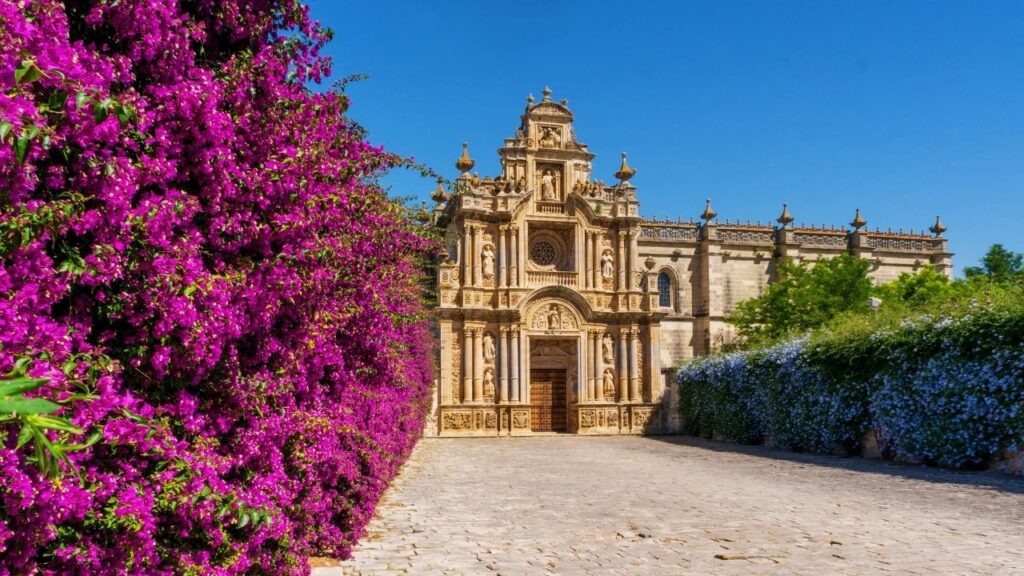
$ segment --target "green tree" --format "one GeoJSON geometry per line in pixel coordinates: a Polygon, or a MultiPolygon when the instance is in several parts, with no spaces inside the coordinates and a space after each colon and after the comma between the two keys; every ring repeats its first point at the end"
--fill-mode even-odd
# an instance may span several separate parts
{"type": "Polygon", "coordinates": [[[965,276],[970,279],[983,279],[998,283],[1019,282],[1024,281],[1024,254],[1018,253],[1008,250],[1001,244],[993,244],[982,260],[982,265],[964,268],[965,276]]]}
{"type": "Polygon", "coordinates": [[[817,328],[841,313],[867,311],[872,288],[868,272],[870,268],[869,262],[849,254],[841,255],[812,264],[785,259],[779,261],[776,271],[776,281],[770,285],[762,296],[742,302],[726,320],[733,324],[749,346],[766,345],[817,328]]]}
{"type": "Polygon", "coordinates": [[[954,286],[948,277],[929,265],[924,267],[915,274],[903,273],[895,280],[873,288],[874,295],[881,299],[885,307],[906,307],[912,309],[919,309],[947,300],[953,296],[955,291],[954,286]]]}

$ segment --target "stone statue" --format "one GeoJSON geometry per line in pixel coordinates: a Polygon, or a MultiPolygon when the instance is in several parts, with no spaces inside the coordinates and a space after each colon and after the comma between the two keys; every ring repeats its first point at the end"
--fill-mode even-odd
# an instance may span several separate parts
{"type": "Polygon", "coordinates": [[[556,305],[552,305],[549,309],[547,314],[548,330],[560,330],[562,326],[561,325],[561,319],[560,312],[556,305]]]}
{"type": "Polygon", "coordinates": [[[539,141],[540,147],[551,148],[557,148],[559,145],[559,140],[554,128],[550,127],[544,127],[542,130],[542,135],[539,141]]]}
{"type": "Polygon", "coordinates": [[[611,400],[615,399],[615,385],[613,372],[611,368],[605,369],[603,380],[603,389],[605,398],[611,400]]]}
{"type": "Polygon", "coordinates": [[[491,245],[488,244],[484,246],[482,253],[482,268],[484,276],[494,276],[494,265],[495,255],[491,245]]]}
{"type": "Polygon", "coordinates": [[[495,397],[495,388],[493,371],[489,368],[484,371],[483,382],[483,395],[486,397],[495,397]]]}
{"type": "Polygon", "coordinates": [[[495,349],[494,336],[490,333],[485,333],[483,337],[483,353],[485,360],[489,361],[494,359],[496,354],[495,349]]]}
{"type": "Polygon", "coordinates": [[[554,183],[554,177],[551,170],[545,170],[541,179],[541,192],[542,200],[549,201],[555,200],[554,183]]]}
{"type": "Polygon", "coordinates": [[[611,364],[614,360],[613,344],[613,340],[609,334],[605,334],[602,340],[602,344],[603,358],[604,362],[611,364]]]}
{"type": "Polygon", "coordinates": [[[610,251],[605,251],[602,257],[602,277],[606,279],[610,279],[614,277],[614,259],[610,251]]]}

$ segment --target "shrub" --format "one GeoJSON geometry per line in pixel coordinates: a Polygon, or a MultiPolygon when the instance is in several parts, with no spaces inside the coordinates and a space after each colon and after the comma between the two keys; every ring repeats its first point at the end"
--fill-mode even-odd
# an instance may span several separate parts
{"type": "Polygon", "coordinates": [[[104,1],[0,0],[0,258],[0,374],[8,373],[3,404],[16,407],[33,398],[53,402],[52,421],[0,410],[0,574],[301,574],[310,554],[345,556],[367,522],[378,497],[420,433],[431,374],[430,338],[417,297],[415,257],[431,248],[375,183],[376,176],[403,161],[366,142],[362,131],[344,116],[349,101],[340,92],[311,93],[305,86],[329,73],[329,63],[317,53],[330,34],[309,19],[307,8],[292,0],[104,1]],[[9,383],[29,378],[34,389],[9,383]]]}
{"type": "Polygon", "coordinates": [[[878,428],[886,452],[908,460],[919,460],[952,467],[976,467],[997,458],[1005,450],[1020,450],[1024,445],[1024,299],[1002,296],[982,305],[969,305],[953,317],[918,316],[893,326],[863,318],[848,319],[810,337],[769,348],[700,359],[682,366],[677,380],[682,390],[680,408],[685,432],[709,437],[716,435],[739,442],[765,442],[789,449],[823,452],[856,452],[867,431],[878,428]]]}

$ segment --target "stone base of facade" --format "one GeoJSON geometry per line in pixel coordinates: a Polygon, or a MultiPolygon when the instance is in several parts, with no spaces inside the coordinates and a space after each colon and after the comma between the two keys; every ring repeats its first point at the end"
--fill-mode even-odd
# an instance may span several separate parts
{"type": "MultiPolygon", "coordinates": [[[[437,422],[438,435],[443,437],[506,436],[529,436],[535,434],[530,421],[530,405],[444,405],[440,407],[437,422]]],[[[660,405],[651,403],[624,404],[606,403],[588,403],[569,405],[567,412],[567,433],[583,435],[653,434],[661,433],[660,405]]]]}
{"type": "Polygon", "coordinates": [[[660,416],[657,412],[661,406],[657,404],[646,403],[628,404],[602,403],[573,404],[569,409],[569,430],[573,433],[583,435],[646,434],[661,433],[660,416]]]}

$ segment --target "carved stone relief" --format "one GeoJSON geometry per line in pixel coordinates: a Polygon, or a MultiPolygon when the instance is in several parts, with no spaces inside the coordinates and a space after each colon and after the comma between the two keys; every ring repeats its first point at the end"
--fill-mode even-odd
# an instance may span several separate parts
{"type": "Polygon", "coordinates": [[[513,425],[513,429],[528,429],[530,426],[530,415],[528,411],[514,411],[512,415],[513,425]]]}
{"type": "Polygon", "coordinates": [[[445,412],[442,419],[442,430],[468,430],[472,428],[472,413],[468,412],[445,412]]]}
{"type": "Polygon", "coordinates": [[[563,306],[555,303],[551,303],[535,312],[531,326],[534,329],[552,332],[554,331],[575,330],[578,328],[575,316],[563,306]]]}

